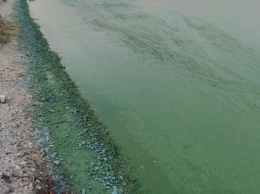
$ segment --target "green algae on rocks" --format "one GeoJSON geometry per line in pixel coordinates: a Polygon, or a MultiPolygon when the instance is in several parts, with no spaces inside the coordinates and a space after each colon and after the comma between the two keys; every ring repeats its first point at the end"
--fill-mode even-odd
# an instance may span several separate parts
{"type": "Polygon", "coordinates": [[[40,145],[42,153],[46,155],[47,164],[51,171],[57,176],[56,187],[57,193],[63,192],[65,188],[65,182],[78,193],[85,191],[88,193],[141,193],[137,180],[130,168],[126,163],[125,157],[120,153],[119,149],[104,124],[100,122],[86,100],[82,97],[75,84],[70,78],[62,66],[60,58],[55,52],[51,51],[47,42],[41,33],[38,26],[29,15],[28,4],[25,0],[16,1],[17,19],[19,25],[21,48],[26,54],[28,61],[26,67],[30,75],[28,81],[28,86],[37,102],[32,108],[32,112],[34,133],[40,145]]]}

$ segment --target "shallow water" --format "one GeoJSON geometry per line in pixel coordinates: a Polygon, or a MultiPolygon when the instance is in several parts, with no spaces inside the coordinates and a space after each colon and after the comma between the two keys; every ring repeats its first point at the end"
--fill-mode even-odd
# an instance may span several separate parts
{"type": "Polygon", "coordinates": [[[258,21],[260,17],[259,5],[257,1],[244,2],[231,0],[218,2],[202,0],[196,1],[166,1],[161,2],[144,0],[136,1],[114,0],[80,0],[76,1],[62,0],[38,0],[30,3],[32,16],[36,18],[52,49],[61,56],[69,74],[79,87],[83,95],[90,103],[100,119],[106,123],[124,153],[140,178],[143,187],[148,193],[219,194],[259,193],[260,187],[258,183],[260,176],[260,132],[260,38],[258,21]]]}

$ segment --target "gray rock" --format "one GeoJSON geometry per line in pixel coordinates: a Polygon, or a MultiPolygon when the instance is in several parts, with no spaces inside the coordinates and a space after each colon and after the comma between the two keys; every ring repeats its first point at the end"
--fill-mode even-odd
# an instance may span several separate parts
{"type": "Polygon", "coordinates": [[[60,161],[58,160],[56,160],[52,162],[55,164],[58,165],[60,164],[60,161]]]}
{"type": "Polygon", "coordinates": [[[0,101],[1,103],[5,103],[6,101],[6,97],[4,95],[0,95],[0,101]]]}
{"type": "Polygon", "coordinates": [[[113,189],[112,194],[118,194],[118,190],[116,186],[113,186],[113,189]]]}

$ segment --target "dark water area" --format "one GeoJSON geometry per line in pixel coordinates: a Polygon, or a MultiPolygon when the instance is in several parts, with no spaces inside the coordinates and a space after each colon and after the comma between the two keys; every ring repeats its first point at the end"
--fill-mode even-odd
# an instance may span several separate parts
{"type": "Polygon", "coordinates": [[[122,151],[128,159],[129,165],[133,167],[141,180],[142,186],[148,193],[213,194],[258,194],[260,190],[259,181],[260,173],[260,40],[259,30],[260,6],[259,1],[207,1],[203,0],[193,1],[162,1],[88,0],[71,1],[67,0],[37,0],[30,3],[32,17],[36,18],[52,49],[60,55],[68,73],[78,86],[83,96],[88,100],[100,119],[108,126],[122,151]]]}

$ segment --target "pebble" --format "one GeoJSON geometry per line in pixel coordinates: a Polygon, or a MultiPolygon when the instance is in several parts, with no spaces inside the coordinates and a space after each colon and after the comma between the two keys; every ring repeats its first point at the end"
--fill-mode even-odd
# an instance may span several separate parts
{"type": "Polygon", "coordinates": [[[0,101],[1,103],[5,103],[6,101],[6,97],[4,95],[0,95],[0,101]]]}
{"type": "Polygon", "coordinates": [[[61,163],[57,160],[53,161],[54,164],[59,165],[61,163]]]}
{"type": "Polygon", "coordinates": [[[113,189],[112,194],[117,194],[118,192],[118,190],[116,186],[113,186],[113,189]]]}
{"type": "Polygon", "coordinates": [[[6,179],[6,180],[10,178],[11,174],[9,171],[5,171],[4,173],[0,173],[3,175],[1,175],[1,179],[6,179]]]}

